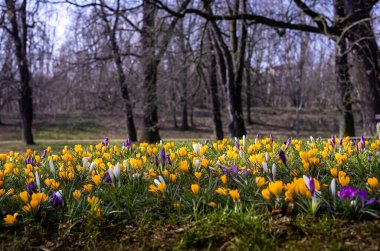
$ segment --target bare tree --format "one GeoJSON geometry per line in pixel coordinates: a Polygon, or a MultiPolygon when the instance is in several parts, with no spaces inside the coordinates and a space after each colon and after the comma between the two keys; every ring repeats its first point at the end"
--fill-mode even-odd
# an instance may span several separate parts
{"type": "Polygon", "coordinates": [[[32,132],[33,110],[33,105],[30,68],[28,54],[28,32],[33,26],[33,24],[28,23],[28,12],[27,7],[28,1],[24,0],[17,4],[17,2],[12,0],[5,0],[5,5],[3,7],[0,24],[2,28],[6,30],[13,41],[14,53],[16,58],[20,81],[20,92],[19,107],[22,124],[22,138],[25,144],[34,144],[34,141],[32,132]]]}

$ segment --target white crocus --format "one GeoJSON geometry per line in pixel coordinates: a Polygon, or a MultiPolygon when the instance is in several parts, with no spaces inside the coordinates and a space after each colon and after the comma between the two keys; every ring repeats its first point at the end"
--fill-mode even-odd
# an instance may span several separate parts
{"type": "Polygon", "coordinates": [[[115,178],[114,169],[111,167],[109,167],[108,172],[109,175],[113,184],[115,183],[115,179],[117,178],[115,178]]]}
{"type": "Polygon", "coordinates": [[[269,153],[267,152],[265,152],[265,158],[268,163],[269,160],[269,153]]]}
{"type": "Polygon", "coordinates": [[[336,193],[336,180],[333,178],[330,184],[330,190],[333,197],[335,197],[336,193]]]}
{"type": "Polygon", "coordinates": [[[40,178],[38,173],[36,170],[35,175],[35,180],[39,193],[41,190],[40,178]]]}
{"type": "Polygon", "coordinates": [[[262,165],[264,170],[267,175],[269,171],[268,168],[267,162],[262,162],[262,165]]]}
{"type": "Polygon", "coordinates": [[[114,171],[115,178],[118,180],[120,180],[120,176],[121,170],[120,172],[121,168],[120,170],[120,165],[118,162],[115,166],[113,171],[114,171]]]}
{"type": "Polygon", "coordinates": [[[276,180],[276,176],[277,168],[275,163],[273,163],[272,168],[272,174],[273,180],[276,180]]]}
{"type": "Polygon", "coordinates": [[[53,160],[50,160],[49,163],[50,170],[53,175],[55,175],[55,169],[53,160]]]}
{"type": "Polygon", "coordinates": [[[200,161],[201,160],[197,159],[195,161],[194,167],[196,171],[197,171],[200,165],[200,161]]]}
{"type": "Polygon", "coordinates": [[[243,142],[242,143],[244,149],[246,145],[246,135],[243,135],[242,140],[243,142]]]}
{"type": "Polygon", "coordinates": [[[95,161],[94,163],[93,161],[90,166],[89,172],[89,176],[91,176],[92,172],[96,165],[95,161]]]}
{"type": "Polygon", "coordinates": [[[199,143],[196,143],[192,145],[193,147],[193,149],[197,156],[198,155],[199,156],[200,155],[200,151],[202,147],[203,146],[199,143]]]}

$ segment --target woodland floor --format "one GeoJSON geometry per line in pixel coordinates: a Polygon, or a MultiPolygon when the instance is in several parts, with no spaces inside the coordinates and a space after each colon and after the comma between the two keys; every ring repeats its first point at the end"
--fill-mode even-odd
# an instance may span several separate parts
{"type": "MultiPolygon", "coordinates": [[[[59,146],[72,143],[92,144],[108,137],[115,143],[124,141],[127,136],[127,130],[125,122],[125,115],[121,112],[97,112],[93,114],[72,112],[73,113],[47,114],[36,114],[34,121],[34,135],[37,145],[31,148],[40,149],[52,144],[59,146]]],[[[246,123],[248,137],[253,137],[257,134],[261,134],[265,135],[272,134],[276,137],[285,138],[291,136],[295,137],[296,133],[295,121],[296,115],[294,109],[288,108],[264,108],[253,108],[252,115],[253,124],[246,123]]],[[[161,118],[159,122],[161,139],[166,140],[175,140],[194,139],[203,140],[207,138],[211,139],[215,138],[213,130],[212,114],[207,111],[199,110],[195,110],[194,115],[194,125],[188,130],[182,130],[180,127],[181,123],[180,116],[177,116],[177,123],[179,127],[175,128],[172,118],[161,118]]],[[[300,137],[307,137],[311,135],[315,137],[328,137],[338,133],[337,111],[307,110],[303,109],[300,114],[300,137]]],[[[17,114],[0,114],[1,121],[0,130],[0,151],[19,150],[25,149],[21,142],[20,121],[17,114]]],[[[228,117],[224,116],[222,119],[224,127],[225,138],[229,136],[227,131],[228,117]]],[[[141,121],[141,113],[135,116],[136,125],[138,132],[141,121]]],[[[360,134],[360,121],[356,121],[356,128],[360,134]]]]}

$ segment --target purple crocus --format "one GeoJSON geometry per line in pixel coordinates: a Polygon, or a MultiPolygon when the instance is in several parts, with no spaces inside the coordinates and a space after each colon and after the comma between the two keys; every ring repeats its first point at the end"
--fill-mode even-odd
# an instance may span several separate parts
{"type": "Polygon", "coordinates": [[[208,144],[209,140],[209,139],[206,138],[204,142],[204,144],[208,144]]]}
{"type": "Polygon", "coordinates": [[[103,183],[108,184],[112,183],[112,180],[110,175],[109,172],[106,172],[103,178],[103,183]]]}
{"type": "Polygon", "coordinates": [[[365,146],[365,141],[364,136],[361,136],[360,138],[360,142],[361,150],[364,150],[365,146]]]}
{"type": "Polygon", "coordinates": [[[333,148],[335,144],[335,136],[333,136],[335,135],[331,136],[331,140],[329,142],[329,146],[330,144],[333,148]]]}
{"type": "Polygon", "coordinates": [[[154,158],[154,163],[157,168],[159,165],[158,157],[156,155],[154,158]]]}
{"type": "Polygon", "coordinates": [[[274,139],[271,133],[269,137],[270,139],[270,141],[273,145],[274,139]]]}
{"type": "Polygon", "coordinates": [[[367,200],[368,195],[368,191],[365,189],[360,189],[362,190],[358,190],[357,194],[361,201],[362,205],[363,208],[365,204],[365,202],[366,198],[367,200]]]}
{"type": "Polygon", "coordinates": [[[343,187],[337,194],[338,196],[342,201],[345,198],[347,198],[350,202],[357,193],[359,191],[355,188],[348,186],[343,187]]]}
{"type": "Polygon", "coordinates": [[[123,144],[123,147],[129,149],[131,146],[132,141],[128,138],[123,144]]]}
{"type": "Polygon", "coordinates": [[[368,154],[367,159],[368,163],[371,164],[372,160],[371,161],[371,156],[369,155],[368,154]]]}
{"type": "Polygon", "coordinates": [[[310,176],[309,181],[309,187],[308,185],[309,191],[310,191],[312,196],[314,196],[315,188],[315,184],[314,180],[312,176],[310,176]]]}
{"type": "Polygon", "coordinates": [[[260,134],[257,134],[256,137],[258,140],[260,138],[260,134]]]}
{"type": "Polygon", "coordinates": [[[279,153],[279,157],[280,159],[287,168],[286,158],[285,154],[283,150],[280,150],[279,153]]]}
{"type": "Polygon", "coordinates": [[[240,175],[239,174],[237,167],[235,165],[231,165],[231,169],[236,175],[240,175]]]}
{"type": "Polygon", "coordinates": [[[27,190],[29,194],[31,194],[35,192],[36,192],[37,188],[35,183],[34,182],[30,182],[27,186],[27,190]]]}
{"type": "Polygon", "coordinates": [[[239,151],[240,147],[239,143],[237,139],[235,139],[234,144],[235,146],[239,151]]]}
{"type": "Polygon", "coordinates": [[[108,146],[109,142],[109,138],[107,136],[102,142],[101,144],[104,146],[108,146]]]}
{"type": "Polygon", "coordinates": [[[341,147],[342,145],[343,141],[342,137],[340,137],[338,143],[341,147]]]}
{"type": "Polygon", "coordinates": [[[53,206],[56,207],[62,206],[63,204],[62,194],[61,191],[57,191],[56,193],[55,191],[51,197],[51,201],[53,206]]]}
{"type": "Polygon", "coordinates": [[[243,172],[244,176],[248,176],[248,169],[246,167],[243,172]]]}
{"type": "Polygon", "coordinates": [[[33,157],[29,157],[31,158],[26,158],[24,162],[26,165],[28,164],[32,164],[30,165],[35,166],[35,162],[33,157]]]}
{"type": "Polygon", "coordinates": [[[223,173],[229,177],[231,177],[232,176],[230,170],[227,168],[223,168],[223,173]]]}
{"type": "Polygon", "coordinates": [[[43,152],[42,157],[41,155],[41,159],[44,159],[45,158],[47,154],[47,150],[45,149],[43,152]]]}
{"type": "Polygon", "coordinates": [[[162,148],[161,153],[161,163],[164,168],[165,165],[166,156],[165,153],[165,148],[162,148]]]}
{"type": "Polygon", "coordinates": [[[291,137],[289,138],[288,139],[285,143],[284,141],[285,145],[285,150],[290,146],[292,139],[291,137]]]}
{"type": "Polygon", "coordinates": [[[170,154],[167,155],[167,160],[169,165],[172,165],[172,160],[171,162],[170,154]]]}

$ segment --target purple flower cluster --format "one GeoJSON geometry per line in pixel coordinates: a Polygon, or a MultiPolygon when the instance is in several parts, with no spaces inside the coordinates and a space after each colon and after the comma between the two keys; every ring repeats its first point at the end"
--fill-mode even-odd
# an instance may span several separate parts
{"type": "Polygon", "coordinates": [[[33,166],[37,165],[35,163],[35,161],[33,157],[29,157],[31,158],[26,158],[24,162],[25,165],[30,164],[33,166]]]}
{"type": "Polygon", "coordinates": [[[368,195],[368,191],[364,189],[357,189],[349,186],[345,186],[337,193],[339,198],[342,200],[347,199],[350,201],[352,201],[355,197],[356,195],[361,201],[362,207],[368,206],[376,202],[378,198],[374,197],[367,200],[368,195]]]}

